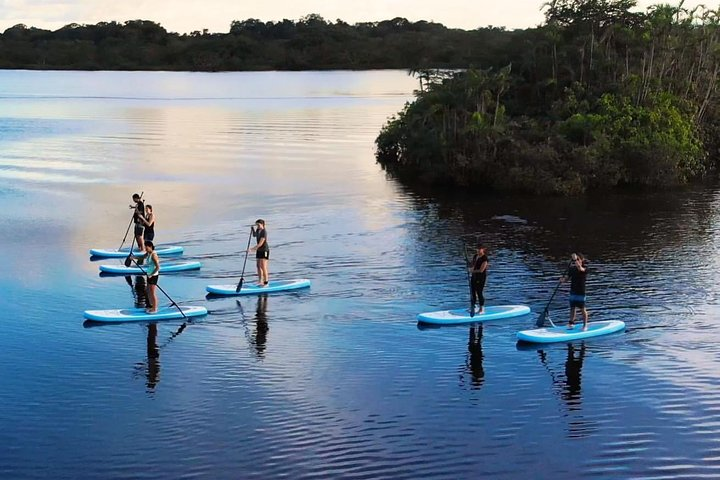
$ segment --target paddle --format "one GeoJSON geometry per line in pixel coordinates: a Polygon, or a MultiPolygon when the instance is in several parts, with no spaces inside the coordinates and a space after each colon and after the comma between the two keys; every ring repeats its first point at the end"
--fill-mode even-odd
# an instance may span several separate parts
{"type": "MultiPolygon", "coordinates": [[[[188,320],[187,316],[184,313],[180,307],[167,293],[163,288],[158,285],[155,285],[167,298],[171,303],[171,305],[176,307],[186,321],[188,320]]],[[[142,273],[149,280],[147,273],[140,264],[139,265],[132,255],[128,257],[142,273]]]]}
{"type": "MultiPolygon", "coordinates": [[[[135,242],[135,235],[133,235],[133,239],[132,239],[128,257],[127,256],[123,264],[128,268],[131,264],[131,257],[132,255],[135,242]]],[[[129,231],[129,230],[132,225],[135,218],[135,213],[134,211],[130,224],[127,229],[125,237],[126,237],[129,231]]],[[[140,199],[142,200],[143,194],[144,196],[144,192],[145,191],[141,192],[140,199]]],[[[124,238],[123,242],[123,244],[125,240],[124,238]]],[[[136,209],[137,211],[137,207],[136,205],[136,209]]]]}
{"type": "Polygon", "coordinates": [[[565,272],[561,278],[558,282],[552,294],[543,311],[538,318],[535,325],[539,328],[543,328],[546,318],[553,327],[555,327],[555,325],[552,321],[549,316],[549,308],[552,301],[562,283],[564,277],[568,275],[570,269],[574,262],[570,262],[565,272]]]}
{"type": "Polygon", "coordinates": [[[244,273],[248,256],[250,244],[254,231],[252,225],[250,228],[250,232],[245,252],[245,256],[242,270],[241,277],[236,288],[236,293],[240,292],[242,288],[244,280],[244,273]]]}
{"type": "Polygon", "coordinates": [[[468,278],[468,282],[470,290],[470,317],[473,318],[475,313],[475,297],[472,284],[472,278],[469,271],[471,264],[467,254],[467,246],[463,241],[463,251],[466,263],[466,274],[468,278]]]}
{"type": "MultiPolygon", "coordinates": [[[[124,243],[125,242],[130,229],[134,222],[134,217],[135,219],[134,213],[133,215],[127,229],[124,237],[118,250],[121,250],[124,243]]],[[[143,191],[140,196],[141,200],[144,193],[144,191],[143,191]]]]}

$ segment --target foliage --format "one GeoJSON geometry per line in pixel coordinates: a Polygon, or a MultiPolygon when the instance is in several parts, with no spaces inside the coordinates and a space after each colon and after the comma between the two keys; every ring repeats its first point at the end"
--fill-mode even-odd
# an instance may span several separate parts
{"type": "Polygon", "coordinates": [[[539,193],[576,194],[590,190],[620,187],[664,188],[678,186],[716,171],[720,142],[720,113],[717,88],[720,69],[720,18],[718,12],[699,7],[691,11],[666,5],[650,7],[644,14],[635,10],[634,0],[554,0],[545,5],[546,24],[538,28],[515,33],[523,52],[513,45],[497,52],[485,69],[472,68],[439,77],[427,71],[413,72],[420,77],[422,87],[415,101],[388,122],[377,139],[377,158],[383,167],[401,178],[453,185],[539,193]]]}
{"type": "Polygon", "coordinates": [[[431,68],[463,68],[474,62],[491,64],[496,53],[513,40],[513,33],[491,27],[468,31],[447,28],[440,24],[426,21],[411,22],[404,18],[351,25],[341,20],[331,22],[313,13],[296,21],[286,19],[278,22],[250,19],[231,22],[229,33],[219,34],[198,30],[187,35],[167,32],[161,25],[150,21],[104,22],[93,25],[70,24],[55,31],[30,28],[21,24],[7,29],[0,36],[0,68],[49,69],[163,70],[198,70],[202,71],[336,69],[431,68]]]}

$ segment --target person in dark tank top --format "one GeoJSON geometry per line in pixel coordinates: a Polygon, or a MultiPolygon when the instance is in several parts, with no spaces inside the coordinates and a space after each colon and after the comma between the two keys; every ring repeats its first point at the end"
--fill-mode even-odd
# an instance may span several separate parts
{"type": "Polygon", "coordinates": [[[254,251],[256,254],[256,263],[258,279],[258,286],[263,287],[267,286],[269,283],[269,273],[268,269],[269,255],[269,245],[267,239],[267,231],[265,228],[265,222],[262,218],[255,221],[255,228],[252,230],[257,242],[256,246],[251,248],[250,251],[254,251]]]}
{"type": "Polygon", "coordinates": [[[473,256],[469,269],[471,276],[471,292],[473,305],[478,305],[478,314],[483,314],[485,301],[483,293],[487,276],[487,271],[489,264],[487,254],[487,248],[483,245],[478,245],[476,252],[473,256]]]}
{"type": "Polygon", "coordinates": [[[145,215],[141,217],[142,222],[144,225],[144,229],[143,238],[145,242],[150,241],[154,241],[155,229],[154,231],[155,223],[155,217],[152,205],[145,205],[145,215]]]}

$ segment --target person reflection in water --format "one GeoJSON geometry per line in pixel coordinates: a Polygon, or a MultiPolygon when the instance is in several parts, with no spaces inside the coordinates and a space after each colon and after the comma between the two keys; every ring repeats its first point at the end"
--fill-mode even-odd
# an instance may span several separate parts
{"type": "Polygon", "coordinates": [[[146,384],[148,392],[153,392],[159,381],[160,364],[159,361],[160,352],[157,343],[157,323],[152,323],[147,325],[148,330],[147,337],[147,365],[146,376],[147,380],[146,384]]]}
{"type": "Polygon", "coordinates": [[[135,277],[135,283],[133,284],[132,276],[126,276],[125,279],[128,284],[132,287],[133,296],[134,300],[134,304],[136,308],[146,308],[147,304],[147,295],[145,277],[140,275],[135,277]]]}
{"type": "Polygon", "coordinates": [[[483,354],[482,347],[482,340],[483,328],[481,323],[470,327],[469,334],[468,350],[469,354],[469,367],[472,377],[473,388],[479,388],[483,385],[484,381],[483,354]]]}
{"type": "Polygon", "coordinates": [[[585,343],[581,342],[579,351],[571,344],[567,344],[567,358],[565,364],[565,372],[566,384],[563,393],[563,399],[567,402],[569,409],[579,406],[581,398],[581,372],[585,355],[585,343]],[[577,350],[577,357],[575,354],[577,350]]]}
{"type": "Polygon", "coordinates": [[[259,295],[257,301],[257,305],[255,318],[256,322],[256,326],[254,334],[250,341],[254,345],[258,357],[263,359],[266,348],[267,336],[269,328],[267,317],[267,307],[268,295],[259,295]]]}

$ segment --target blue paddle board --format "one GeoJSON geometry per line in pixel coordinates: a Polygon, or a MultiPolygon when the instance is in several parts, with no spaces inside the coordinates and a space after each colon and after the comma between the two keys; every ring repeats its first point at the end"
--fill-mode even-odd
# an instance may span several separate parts
{"type": "MultiPolygon", "coordinates": [[[[126,258],[129,252],[129,248],[119,250],[117,249],[90,249],[90,256],[109,258],[126,258]]],[[[160,256],[179,255],[183,253],[184,249],[180,246],[157,246],[154,251],[160,256]]],[[[145,251],[135,250],[132,253],[137,256],[144,255],[145,251]]]]}
{"type": "Polygon", "coordinates": [[[253,295],[293,290],[310,287],[311,283],[309,279],[296,279],[292,280],[286,280],[270,281],[267,286],[258,286],[251,282],[244,282],[240,292],[236,292],[237,284],[227,285],[210,285],[206,287],[207,292],[217,295],[253,295]]]}
{"type": "MultiPolygon", "coordinates": [[[[84,312],[84,317],[89,320],[100,322],[119,322],[142,321],[149,321],[175,319],[183,317],[177,307],[173,306],[163,307],[158,309],[157,313],[150,314],[146,313],[144,308],[115,309],[107,310],[88,310],[84,312]]],[[[207,315],[207,308],[200,306],[182,306],[181,308],[186,317],[193,317],[207,315]]]]}
{"type": "Polygon", "coordinates": [[[606,321],[590,322],[587,331],[582,331],[582,321],[571,329],[566,326],[549,327],[537,329],[527,330],[517,332],[517,338],[522,341],[537,343],[543,343],[564,342],[606,335],[620,331],[625,330],[625,323],[617,320],[606,321]]]}
{"type": "Polygon", "coordinates": [[[419,314],[417,317],[418,322],[440,325],[456,325],[483,322],[493,320],[510,318],[525,315],[530,313],[530,308],[523,305],[506,305],[504,306],[486,306],[482,314],[477,313],[473,316],[470,315],[469,309],[462,309],[439,311],[419,314]]]}
{"type": "MultiPolygon", "coordinates": [[[[164,262],[160,264],[160,273],[168,273],[201,269],[201,262],[188,262],[166,263],[164,262]]],[[[124,265],[100,265],[99,270],[104,273],[123,274],[129,275],[136,274],[143,274],[143,270],[146,270],[146,265],[142,265],[142,270],[136,266],[125,267],[124,265]]]]}

